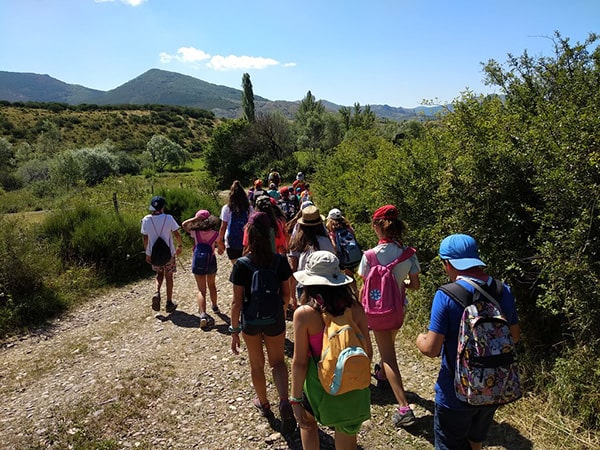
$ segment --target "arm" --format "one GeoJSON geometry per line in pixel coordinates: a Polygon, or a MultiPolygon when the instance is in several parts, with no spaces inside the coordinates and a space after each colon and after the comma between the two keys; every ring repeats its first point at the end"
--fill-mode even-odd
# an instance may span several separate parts
{"type": "MultiPolygon", "coordinates": [[[[303,391],[303,387],[306,377],[309,361],[309,345],[307,321],[309,318],[309,314],[313,312],[311,307],[300,307],[295,311],[293,319],[294,341],[294,352],[292,361],[291,376],[291,397],[298,399],[302,398],[303,391]]],[[[307,421],[308,415],[301,403],[292,402],[292,406],[296,420],[301,428],[310,428],[307,421]]]]}
{"type": "MultiPolygon", "coordinates": [[[[289,277],[289,297],[292,304],[295,305],[297,304],[298,300],[296,297],[296,288],[297,282],[294,276],[289,277]]],[[[292,270],[292,273],[297,271],[298,267],[298,258],[294,256],[288,255],[288,261],[290,266],[292,270]]]]}
{"type": "MultiPolygon", "coordinates": [[[[284,302],[283,306],[284,310],[284,318],[286,313],[289,302],[290,294],[290,284],[289,279],[287,279],[281,282],[281,289],[282,297],[284,302]]],[[[289,278],[293,278],[293,275],[292,277],[289,278]]]]}
{"type": "Polygon", "coordinates": [[[408,278],[409,279],[404,281],[406,289],[417,290],[420,288],[420,284],[419,273],[415,273],[417,274],[409,274],[408,278]]]}
{"type": "MultiPolygon", "coordinates": [[[[231,327],[235,329],[240,326],[240,316],[243,302],[244,292],[244,287],[240,285],[233,284],[233,296],[231,312],[231,327]]],[[[237,333],[232,333],[231,349],[234,354],[238,354],[240,346],[240,339],[239,332],[235,332],[237,333]]]]}
{"type": "Polygon", "coordinates": [[[518,324],[510,325],[510,331],[513,341],[514,345],[520,341],[520,325],[517,323],[518,324]]]}
{"type": "Polygon", "coordinates": [[[179,255],[182,251],[182,246],[183,246],[181,234],[180,234],[179,230],[175,230],[174,232],[173,230],[173,234],[177,243],[176,254],[177,255],[179,255]]]}
{"type": "Polygon", "coordinates": [[[218,252],[220,255],[224,253],[225,247],[224,242],[224,238],[228,223],[222,220],[221,225],[219,231],[219,235],[217,239],[217,248],[218,252]]]}
{"type": "Polygon", "coordinates": [[[419,334],[416,341],[416,345],[419,350],[425,355],[434,358],[440,355],[445,336],[434,332],[430,330],[426,333],[419,334]]]}
{"type": "Polygon", "coordinates": [[[147,263],[151,263],[151,257],[147,252],[148,247],[149,239],[148,235],[144,234],[143,237],[143,242],[145,254],[146,261],[147,263]]]}

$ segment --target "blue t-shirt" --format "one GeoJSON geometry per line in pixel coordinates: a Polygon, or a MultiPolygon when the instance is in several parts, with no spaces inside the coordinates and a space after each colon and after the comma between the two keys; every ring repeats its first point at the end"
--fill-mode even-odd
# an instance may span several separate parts
{"type": "MultiPolygon", "coordinates": [[[[454,375],[456,363],[459,327],[463,311],[463,308],[443,291],[438,290],[434,296],[429,326],[429,330],[445,336],[442,352],[442,362],[435,388],[435,403],[450,409],[468,409],[468,405],[458,400],[455,394],[454,383],[454,375]]],[[[518,323],[518,319],[514,297],[508,286],[504,284],[503,294],[500,305],[509,324],[514,325],[518,323]]],[[[471,292],[476,289],[465,281],[458,280],[457,282],[471,292]]],[[[472,279],[480,284],[481,280],[472,279]]],[[[487,284],[492,282],[491,276],[487,284]]]]}

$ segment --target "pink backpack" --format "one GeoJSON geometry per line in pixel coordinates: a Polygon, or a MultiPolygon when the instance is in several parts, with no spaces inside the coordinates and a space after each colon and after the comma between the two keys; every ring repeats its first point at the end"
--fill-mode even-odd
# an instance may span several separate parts
{"type": "Polygon", "coordinates": [[[374,250],[370,249],[364,253],[370,268],[363,285],[361,301],[367,317],[369,328],[376,331],[383,330],[397,329],[402,326],[405,312],[405,290],[404,285],[400,289],[393,273],[393,268],[399,263],[413,256],[416,252],[415,248],[407,247],[399,257],[386,265],[380,265],[374,250]]]}

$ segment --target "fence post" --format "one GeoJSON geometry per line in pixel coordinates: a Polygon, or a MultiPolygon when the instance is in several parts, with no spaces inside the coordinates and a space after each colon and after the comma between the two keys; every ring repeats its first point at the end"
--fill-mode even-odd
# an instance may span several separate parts
{"type": "Polygon", "coordinates": [[[115,211],[118,215],[119,212],[118,205],[117,193],[115,192],[114,192],[112,198],[113,196],[113,203],[115,211]]]}

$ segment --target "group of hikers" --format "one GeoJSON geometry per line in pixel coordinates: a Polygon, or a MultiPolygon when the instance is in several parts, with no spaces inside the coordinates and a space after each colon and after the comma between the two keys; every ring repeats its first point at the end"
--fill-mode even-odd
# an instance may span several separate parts
{"type": "MultiPolygon", "coordinates": [[[[274,418],[267,392],[264,349],[279,399],[278,407],[283,435],[299,428],[303,449],[319,449],[318,423],[335,429],[335,448],[355,449],[361,424],[370,417],[370,379],[390,388],[398,404],[390,418],[395,427],[411,427],[417,420],[406,395],[396,355],[395,340],[403,322],[407,304],[406,291],[420,289],[420,266],[415,249],[402,243],[407,227],[394,205],[383,205],[373,212],[371,225],[379,244],[363,252],[355,239],[353,227],[338,208],[331,209],[325,217],[315,205],[303,174],[299,172],[291,186],[282,186],[279,174],[272,169],[267,178],[269,190],[263,190],[263,181],[257,179],[247,193],[239,181],[234,181],[218,217],[203,209],[183,222],[182,227],[194,241],[192,269],[198,288],[197,301],[201,329],[209,330],[216,321],[207,311],[208,298],[214,313],[219,313],[215,280],[217,269],[215,253],[226,254],[232,265],[230,277],[233,293],[229,328],[232,353],[239,354],[242,338],[246,348],[255,395],[253,404],[263,417],[274,418]],[[286,314],[292,312],[294,349],[291,367],[291,383],[285,359],[286,314]],[[373,356],[371,332],[378,349],[379,359],[370,370],[373,356]],[[357,289],[356,274],[363,279],[361,290],[357,289]]],[[[435,389],[434,437],[436,449],[481,449],[497,407],[521,396],[513,349],[520,336],[514,298],[508,286],[486,274],[475,240],[466,234],[451,234],[441,242],[438,252],[451,283],[440,287],[434,295],[428,331],[417,336],[416,346],[424,355],[434,358],[441,356],[441,366],[435,389]],[[466,321],[487,313],[496,315],[493,321],[482,320],[485,355],[474,370],[468,355],[474,353],[466,321]]],[[[172,297],[176,259],[183,246],[178,224],[165,210],[165,199],[154,196],[141,226],[147,261],[156,273],[156,292],[152,298],[152,310],[161,311],[161,284],[166,283],[165,311],[169,314],[177,309],[172,297]]]]}

